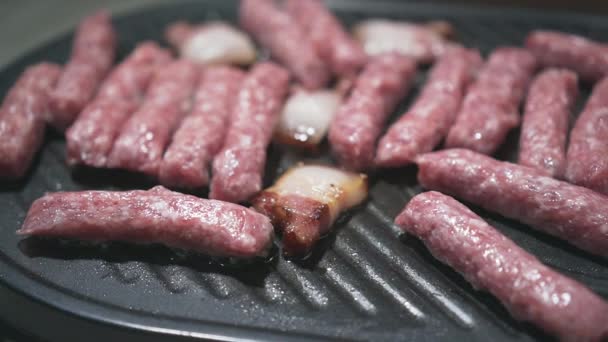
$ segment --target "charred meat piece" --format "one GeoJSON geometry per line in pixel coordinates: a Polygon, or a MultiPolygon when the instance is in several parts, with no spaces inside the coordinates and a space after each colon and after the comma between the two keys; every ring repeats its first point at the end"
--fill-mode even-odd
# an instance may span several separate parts
{"type": "Polygon", "coordinates": [[[283,234],[283,247],[285,255],[296,256],[306,255],[312,248],[321,236],[329,231],[332,225],[341,213],[363,202],[367,196],[367,177],[362,174],[352,173],[326,166],[306,165],[299,165],[289,170],[276,181],[274,185],[256,196],[252,202],[255,209],[271,218],[273,224],[277,230],[283,234]]]}

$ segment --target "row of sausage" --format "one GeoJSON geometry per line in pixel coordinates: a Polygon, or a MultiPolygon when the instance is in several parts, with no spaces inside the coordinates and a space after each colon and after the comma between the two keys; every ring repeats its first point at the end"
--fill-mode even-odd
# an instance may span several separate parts
{"type": "MultiPolygon", "coordinates": [[[[209,67],[203,71],[193,61],[208,61],[213,36],[233,37],[231,45],[242,48],[218,50],[244,52],[238,56],[250,55],[251,45],[246,36],[225,24],[214,23],[202,28],[179,22],[168,29],[167,37],[188,59],[173,60],[170,53],[152,42],[141,43],[127,58],[109,73],[115,53],[116,36],[106,13],[98,13],[83,20],[76,35],[71,58],[64,68],[48,63],[28,68],[4,100],[0,117],[3,129],[0,133],[1,173],[4,178],[17,178],[23,175],[40,143],[45,119],[58,129],[67,129],[68,163],[100,167],[124,168],[157,177],[164,185],[192,188],[204,187],[209,183],[209,165],[221,148],[225,161],[213,167],[216,172],[237,161],[250,170],[263,168],[264,152],[252,153],[234,150],[235,140],[251,140],[263,150],[270,141],[275,123],[280,121],[276,135],[284,142],[317,145],[328,130],[333,153],[343,166],[356,170],[368,170],[374,167],[398,167],[411,163],[416,155],[433,150],[445,138],[445,147],[463,147],[491,155],[500,147],[510,130],[520,124],[519,108],[537,65],[571,67],[574,71],[559,69],[546,70],[536,77],[529,89],[524,111],[520,149],[520,163],[546,171],[550,175],[603,192],[608,191],[602,176],[608,167],[602,157],[607,144],[601,142],[608,81],[600,81],[605,66],[603,45],[573,36],[548,32],[535,32],[529,36],[526,49],[504,47],[494,51],[484,64],[478,52],[448,43],[439,44],[431,29],[420,26],[373,21],[360,25],[358,32],[365,37],[368,46],[380,36],[377,26],[396,26],[424,42],[433,41],[440,49],[432,44],[406,52],[367,47],[362,54],[353,52],[359,46],[342,28],[337,20],[318,2],[287,2],[300,14],[314,11],[322,19],[308,26],[325,24],[299,39],[282,37],[290,31],[264,26],[289,15],[270,2],[261,2],[255,6],[244,0],[241,6],[241,22],[304,87],[314,88],[327,82],[307,82],[298,71],[309,77],[316,75],[301,51],[319,51],[311,56],[334,56],[315,60],[332,61],[332,70],[341,80],[336,91],[296,89],[287,102],[282,118],[278,119],[288,89],[289,75],[278,66],[267,63],[252,68],[248,75],[234,67],[209,67]],[[433,60],[437,60],[424,87],[413,105],[381,136],[387,119],[407,92],[415,76],[418,63],[433,60]],[[572,132],[568,152],[566,146],[569,115],[578,92],[575,70],[585,80],[600,80],[572,132]],[[301,42],[314,41],[315,31],[336,32],[309,49],[301,42]],[[249,106],[265,106],[264,115],[254,118],[246,113],[249,106]],[[256,86],[265,76],[273,74],[274,84],[256,86]],[[266,91],[273,93],[256,101],[249,93],[266,91]],[[319,108],[317,118],[309,119],[310,108],[319,108]],[[288,44],[297,40],[297,48],[288,44]]],[[[252,189],[231,195],[229,187],[243,188],[234,178],[230,180],[219,180],[212,193],[222,199],[241,202],[260,190],[254,180],[252,189]]],[[[237,58],[225,52],[223,60],[235,63],[251,63],[251,58],[237,58]]],[[[303,35],[298,25],[287,26],[303,35]]]]}

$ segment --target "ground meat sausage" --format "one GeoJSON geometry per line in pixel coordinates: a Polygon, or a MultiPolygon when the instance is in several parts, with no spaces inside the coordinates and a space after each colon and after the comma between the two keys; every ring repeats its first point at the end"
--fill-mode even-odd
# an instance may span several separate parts
{"type": "Polygon", "coordinates": [[[452,149],[425,154],[416,159],[419,168],[418,179],[422,186],[428,189],[442,192],[500,214],[508,218],[520,221],[546,233],[556,236],[580,248],[599,255],[608,256],[608,198],[591,190],[545,176],[543,172],[535,169],[511,163],[499,161],[487,156],[469,150],[459,149],[452,149]]]}
{"type": "Polygon", "coordinates": [[[519,106],[524,97],[526,89],[536,67],[536,62],[534,56],[524,49],[508,47],[503,47],[496,50],[489,56],[488,60],[481,70],[476,81],[469,87],[459,114],[446,139],[446,146],[450,148],[459,147],[467,148],[488,155],[493,154],[504,141],[509,131],[520,123],[519,106]]]}
{"type": "Polygon", "coordinates": [[[326,61],[334,74],[342,76],[349,76],[355,73],[364,66],[367,60],[367,56],[360,44],[350,36],[339,21],[325,6],[321,0],[309,0],[305,1],[297,0],[288,0],[286,4],[286,10],[296,21],[303,29],[314,45],[319,56],[326,61]]]}
{"type": "Polygon", "coordinates": [[[74,39],[71,56],[63,71],[55,89],[51,94],[51,110],[49,118],[49,122],[58,129],[63,130],[70,126],[79,114],[93,97],[103,79],[110,70],[116,54],[117,37],[108,13],[103,10],[83,19],[79,26],[74,39]]]}
{"type": "Polygon", "coordinates": [[[478,51],[455,47],[444,54],[437,62],[431,71],[425,85],[413,106],[396,121],[379,141],[376,156],[376,165],[383,167],[397,167],[412,163],[416,155],[432,151],[444,138],[458,113],[467,85],[472,81],[482,61],[478,51]]]}
{"type": "Polygon", "coordinates": [[[558,178],[563,177],[566,165],[566,143],[568,131],[568,124],[570,113],[575,103],[578,94],[577,75],[569,70],[550,69],[542,73],[532,82],[526,103],[520,138],[518,163],[524,165],[546,171],[547,175],[558,178]]]}
{"type": "Polygon", "coordinates": [[[119,192],[106,191],[61,192],[48,194],[34,202],[29,210],[24,223],[18,234],[30,236],[58,237],[92,241],[123,241],[143,244],[152,243],[160,243],[171,247],[194,251],[214,256],[247,258],[266,255],[272,243],[273,228],[268,218],[252,210],[235,204],[205,199],[170,191],[160,186],[146,191],[139,190],[119,192]]]}
{"type": "Polygon", "coordinates": [[[93,167],[106,167],[108,155],[124,123],[140,105],[146,90],[155,73],[159,68],[168,64],[171,60],[170,53],[153,42],[145,42],[138,45],[132,53],[121,64],[116,67],[102,84],[98,93],[93,101],[88,104],[71,127],[66,131],[67,153],[67,160],[70,165],[81,164],[93,167]]]}
{"type": "Polygon", "coordinates": [[[565,33],[550,31],[533,31],[528,36],[525,43],[526,47],[536,56],[540,64],[545,67],[557,67],[570,69],[576,71],[579,75],[581,79],[588,81],[596,81],[608,75],[608,44],[602,44],[580,36],[565,33]]]}
{"type": "Polygon", "coordinates": [[[376,142],[382,131],[384,124],[399,102],[405,95],[414,79],[416,72],[416,62],[411,58],[395,53],[391,53],[373,57],[358,77],[348,99],[344,101],[337,111],[331,124],[328,136],[332,151],[342,165],[353,170],[364,170],[373,166],[376,142]]]}
{"type": "Polygon", "coordinates": [[[138,110],[127,120],[114,144],[108,160],[108,167],[142,172],[153,177],[157,177],[164,152],[169,142],[174,129],[189,110],[191,105],[191,98],[199,76],[199,67],[189,60],[178,60],[171,63],[157,72],[148,89],[144,101],[138,110]]]}
{"type": "Polygon", "coordinates": [[[62,69],[57,65],[49,63],[41,63],[30,67],[25,70],[6,96],[0,108],[0,178],[11,179],[17,179],[23,177],[30,165],[44,138],[46,116],[49,111],[49,94],[58,79],[62,69]]]}
{"type": "Polygon", "coordinates": [[[221,147],[230,121],[230,115],[234,102],[234,94],[238,92],[241,83],[244,77],[244,73],[236,68],[224,66],[210,67],[205,70],[196,91],[192,111],[182,122],[174,134],[171,143],[164,155],[160,170],[159,178],[162,184],[186,188],[199,188],[207,185],[209,181],[209,165],[221,147]]]}
{"type": "Polygon", "coordinates": [[[583,111],[578,118],[570,134],[570,140],[567,152],[567,160],[566,179],[575,184],[587,187],[604,194],[608,195],[608,142],[606,138],[608,134],[608,76],[596,84],[583,111]]]}
{"type": "Polygon", "coordinates": [[[263,62],[255,65],[249,72],[243,81],[237,96],[236,103],[232,111],[231,122],[222,148],[213,161],[213,175],[210,187],[210,198],[218,199],[236,203],[245,201],[261,190],[266,158],[266,150],[272,138],[274,129],[278,121],[283,103],[287,94],[289,82],[289,74],[285,69],[271,62],[263,62]]]}
{"type": "Polygon", "coordinates": [[[330,76],[329,70],[318,54],[312,42],[299,25],[295,24],[292,18],[285,12],[276,6],[273,0],[241,0],[239,12],[241,26],[250,33],[261,45],[270,50],[271,55],[293,73],[294,77],[304,86],[309,89],[319,89],[328,83],[330,76]]]}
{"type": "Polygon", "coordinates": [[[496,296],[516,319],[533,323],[542,329],[564,341],[600,341],[608,336],[608,306],[603,299],[582,284],[555,271],[541,263],[537,258],[521,248],[462,204],[450,197],[437,192],[425,192],[414,197],[395,221],[403,230],[420,238],[435,257],[453,268],[464,276],[475,288],[485,290],[496,296]]]}

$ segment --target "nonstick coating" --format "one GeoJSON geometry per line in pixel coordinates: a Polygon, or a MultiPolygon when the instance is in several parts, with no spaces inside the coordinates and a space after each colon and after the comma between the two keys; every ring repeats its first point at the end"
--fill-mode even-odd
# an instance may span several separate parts
{"type": "MultiPolygon", "coordinates": [[[[51,340],[82,340],[105,341],[109,339],[154,340],[173,335],[188,338],[279,340],[333,339],[425,341],[429,340],[510,341],[547,340],[546,336],[530,325],[516,322],[492,296],[475,290],[454,271],[435,260],[418,240],[400,235],[392,220],[410,198],[421,190],[415,179],[415,167],[370,174],[370,200],[346,216],[336,225],[335,232],[322,241],[308,260],[288,261],[278,256],[267,262],[232,264],[195,255],[184,255],[159,246],[142,247],[115,243],[100,247],[61,242],[30,239],[22,241],[15,235],[31,202],[46,192],[63,190],[148,188],[153,184],[129,173],[84,169],[70,170],[65,165],[65,145],[62,137],[49,131],[43,150],[27,178],[22,182],[0,184],[0,317],[26,332],[51,340]]],[[[455,25],[458,39],[468,46],[479,48],[485,54],[499,45],[521,44],[526,33],[533,28],[551,28],[608,40],[608,20],[601,17],[434,5],[413,2],[345,0],[328,2],[337,14],[349,25],[368,16],[417,20],[447,19],[455,25]]],[[[474,208],[485,219],[547,264],[587,285],[604,297],[608,297],[608,262],[575,249],[565,243],[534,231],[526,226],[474,208]]],[[[161,41],[164,27],[178,18],[198,21],[216,19],[235,20],[236,1],[186,1],[147,9],[114,19],[120,38],[119,58],[124,57],[140,40],[151,39],[161,41]]],[[[25,66],[43,60],[64,62],[69,53],[72,36],[64,36],[28,54],[0,73],[0,94],[5,94],[25,66]]],[[[299,155],[272,145],[267,170],[267,185],[291,164],[301,160],[330,160],[326,152],[320,156],[299,155]]],[[[518,135],[514,132],[498,155],[501,159],[512,159],[517,148],[518,135]]],[[[423,83],[425,72],[420,72],[416,88],[394,114],[402,113],[423,83]]],[[[589,89],[582,88],[585,99],[589,89]]]]}

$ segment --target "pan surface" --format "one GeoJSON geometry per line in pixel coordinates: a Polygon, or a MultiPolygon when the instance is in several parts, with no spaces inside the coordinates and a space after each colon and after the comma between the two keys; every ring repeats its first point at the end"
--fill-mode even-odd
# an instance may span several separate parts
{"type": "MultiPolygon", "coordinates": [[[[415,179],[415,167],[370,174],[370,200],[340,220],[332,234],[323,239],[310,258],[303,261],[288,261],[278,255],[266,262],[228,265],[199,256],[183,255],[159,246],[140,247],[115,243],[94,247],[56,241],[21,240],[15,235],[30,204],[46,192],[88,189],[123,189],[146,188],[152,186],[133,174],[95,170],[70,170],[65,165],[65,146],[63,137],[48,131],[45,145],[30,173],[22,182],[0,183],[0,317],[23,330],[48,340],[84,339],[98,341],[119,338],[150,341],[171,336],[185,338],[280,340],[338,339],[427,341],[431,340],[512,341],[546,340],[547,336],[528,324],[516,322],[493,296],[475,290],[457,273],[435,260],[416,238],[402,236],[392,220],[410,198],[421,190],[415,179]]],[[[328,3],[344,22],[350,25],[369,16],[419,21],[445,18],[455,25],[458,40],[485,53],[500,45],[520,45],[528,31],[535,28],[557,29],[607,41],[608,19],[593,16],[431,5],[416,2],[344,0],[328,3]]],[[[473,208],[493,225],[550,266],[584,283],[608,299],[608,261],[579,251],[563,242],[536,232],[522,224],[473,208]]],[[[143,10],[114,19],[120,38],[119,57],[124,57],[138,42],[146,39],[161,40],[164,26],[178,19],[197,21],[220,19],[235,21],[237,3],[233,1],[209,0],[175,3],[143,10]]],[[[69,54],[72,36],[64,36],[30,53],[0,72],[0,94],[2,98],[26,65],[45,60],[64,62],[69,54]]],[[[266,185],[292,164],[301,160],[329,160],[327,153],[320,156],[300,155],[272,145],[267,168],[266,185]]],[[[518,132],[513,132],[497,157],[512,160],[517,149],[518,132]]],[[[413,99],[424,80],[425,71],[421,71],[415,88],[394,114],[399,115],[413,99]]]]}

